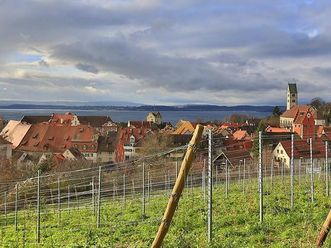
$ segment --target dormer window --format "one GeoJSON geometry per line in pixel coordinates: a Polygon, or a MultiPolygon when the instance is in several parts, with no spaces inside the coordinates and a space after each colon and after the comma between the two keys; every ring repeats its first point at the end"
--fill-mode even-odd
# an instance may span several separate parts
{"type": "Polygon", "coordinates": [[[130,137],[130,143],[132,146],[135,142],[135,138],[132,134],[130,137]]]}
{"type": "Polygon", "coordinates": [[[33,135],[32,138],[35,139],[38,137],[38,133],[37,133],[33,135]]]}

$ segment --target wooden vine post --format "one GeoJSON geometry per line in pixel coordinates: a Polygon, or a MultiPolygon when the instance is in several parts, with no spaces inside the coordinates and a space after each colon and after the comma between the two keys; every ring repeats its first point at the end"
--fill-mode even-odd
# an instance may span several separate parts
{"type": "Polygon", "coordinates": [[[331,210],[330,210],[328,215],[323,225],[318,238],[316,243],[317,247],[321,247],[325,241],[330,230],[331,224],[331,210]]]}
{"type": "Polygon", "coordinates": [[[179,174],[169,199],[167,207],[155,238],[152,244],[152,248],[159,248],[161,245],[166,235],[171,223],[174,214],[177,206],[185,184],[185,180],[192,165],[193,160],[196,152],[196,146],[200,141],[204,128],[202,125],[197,125],[192,138],[190,142],[180,168],[179,174]]]}

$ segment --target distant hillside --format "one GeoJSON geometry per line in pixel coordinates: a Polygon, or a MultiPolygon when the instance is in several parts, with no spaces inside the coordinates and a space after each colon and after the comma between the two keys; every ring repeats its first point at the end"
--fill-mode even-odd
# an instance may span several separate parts
{"type": "Polygon", "coordinates": [[[1,106],[1,108],[6,109],[50,109],[73,110],[115,110],[138,111],[245,111],[268,112],[272,112],[274,107],[275,106],[257,106],[247,105],[229,106],[207,105],[180,105],[176,106],[156,105],[127,106],[104,106],[96,105],[86,106],[80,105],[82,106],[62,105],[52,105],[44,104],[46,105],[34,104],[9,104],[11,105],[1,106]]]}

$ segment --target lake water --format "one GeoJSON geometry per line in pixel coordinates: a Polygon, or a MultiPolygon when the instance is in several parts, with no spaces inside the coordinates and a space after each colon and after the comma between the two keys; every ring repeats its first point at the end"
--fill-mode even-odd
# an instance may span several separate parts
{"type": "MultiPolygon", "coordinates": [[[[110,116],[114,122],[126,122],[129,120],[145,120],[148,111],[126,111],[104,110],[81,110],[41,109],[0,109],[0,115],[4,117],[7,120],[19,120],[25,115],[50,115],[53,113],[61,113],[70,112],[74,113],[79,116],[99,115],[103,115],[110,116]]],[[[254,117],[264,117],[270,114],[265,112],[247,111],[163,111],[161,113],[163,121],[168,122],[175,124],[181,119],[193,121],[199,120],[208,121],[212,121],[217,120],[221,121],[235,113],[238,114],[243,114],[254,117]]]]}

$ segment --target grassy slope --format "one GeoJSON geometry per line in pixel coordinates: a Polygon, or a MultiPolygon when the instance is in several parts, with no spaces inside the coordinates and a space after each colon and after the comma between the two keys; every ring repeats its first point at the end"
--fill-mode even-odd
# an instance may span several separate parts
{"type": "MultiPolygon", "coordinates": [[[[224,184],[214,188],[214,233],[213,242],[209,247],[313,247],[320,228],[330,208],[330,200],[324,196],[324,186],[322,180],[316,183],[315,203],[310,203],[310,189],[308,184],[297,185],[295,195],[295,206],[292,211],[289,206],[289,182],[284,183],[279,179],[271,192],[270,181],[265,183],[265,220],[263,224],[259,224],[259,215],[258,206],[259,200],[255,180],[250,183],[246,182],[246,194],[242,194],[241,185],[231,184],[228,198],[224,198],[224,184]]],[[[150,246],[158,227],[159,220],[162,215],[167,202],[167,196],[152,196],[151,202],[147,203],[147,217],[142,219],[142,213],[141,199],[127,198],[125,209],[121,200],[114,202],[110,199],[104,201],[102,205],[101,218],[102,228],[96,229],[96,220],[89,205],[78,209],[71,209],[70,213],[63,211],[61,226],[58,228],[57,212],[50,208],[44,208],[41,221],[41,238],[43,247],[146,247],[150,246]]],[[[164,247],[207,247],[206,236],[207,208],[202,196],[201,188],[195,188],[193,193],[189,190],[185,190],[169,232],[164,242],[164,247]]],[[[20,211],[19,216],[19,232],[15,231],[12,222],[13,215],[9,216],[7,227],[1,226],[0,239],[1,247],[35,247],[35,208],[30,211],[20,211]]],[[[331,238],[326,242],[326,248],[331,246],[331,238]]]]}

